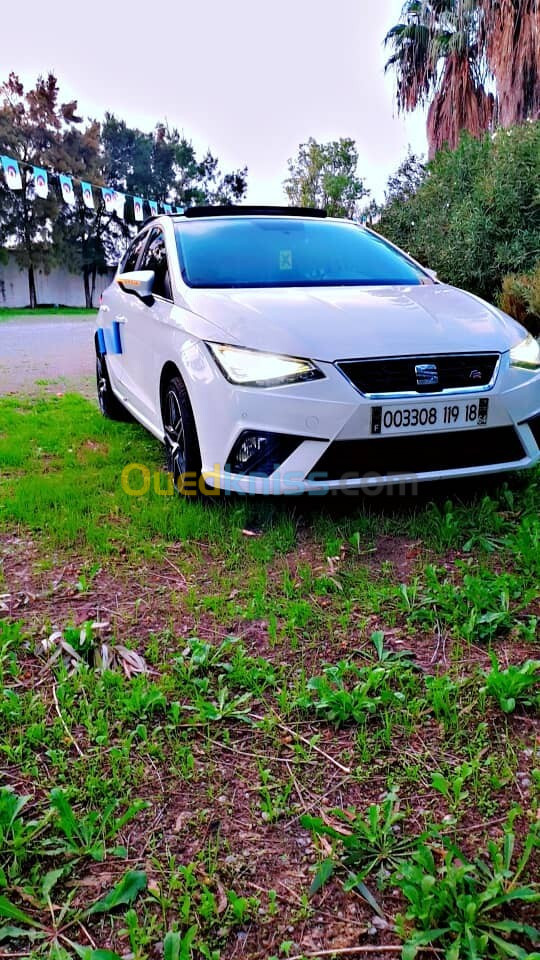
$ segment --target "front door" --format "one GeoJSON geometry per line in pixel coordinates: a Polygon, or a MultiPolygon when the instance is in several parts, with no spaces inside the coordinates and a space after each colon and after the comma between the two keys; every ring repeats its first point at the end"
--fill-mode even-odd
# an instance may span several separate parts
{"type": "Polygon", "coordinates": [[[130,401],[144,420],[156,425],[160,423],[160,412],[157,408],[158,396],[156,385],[159,381],[160,350],[155,349],[163,338],[173,302],[169,270],[164,236],[160,227],[153,227],[150,232],[147,243],[137,265],[138,270],[153,270],[155,277],[153,287],[153,302],[149,306],[135,296],[123,293],[126,300],[119,319],[123,351],[122,360],[124,383],[130,401]]]}

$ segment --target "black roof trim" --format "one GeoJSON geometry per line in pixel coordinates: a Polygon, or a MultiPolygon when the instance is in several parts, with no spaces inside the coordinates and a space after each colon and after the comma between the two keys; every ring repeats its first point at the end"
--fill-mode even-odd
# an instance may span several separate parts
{"type": "Polygon", "coordinates": [[[323,218],[327,217],[326,210],[316,208],[287,206],[231,205],[203,205],[186,208],[182,215],[188,218],[198,217],[238,215],[243,216],[258,215],[312,217],[323,218]]]}

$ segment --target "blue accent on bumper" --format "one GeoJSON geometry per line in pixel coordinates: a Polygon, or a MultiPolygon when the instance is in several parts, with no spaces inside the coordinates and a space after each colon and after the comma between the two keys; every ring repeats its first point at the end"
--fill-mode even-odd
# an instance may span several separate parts
{"type": "Polygon", "coordinates": [[[106,352],[110,354],[123,354],[120,332],[120,325],[115,321],[113,320],[111,328],[104,328],[103,330],[106,349],[106,352]]]}
{"type": "Polygon", "coordinates": [[[97,336],[99,352],[103,355],[107,354],[107,350],[105,341],[104,330],[100,326],[97,330],[97,336]]]}

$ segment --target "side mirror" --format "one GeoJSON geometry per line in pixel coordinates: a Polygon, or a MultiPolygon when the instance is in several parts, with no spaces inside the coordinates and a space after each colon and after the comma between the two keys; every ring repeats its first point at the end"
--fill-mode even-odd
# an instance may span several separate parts
{"type": "Polygon", "coordinates": [[[432,280],[436,281],[438,278],[437,271],[429,268],[424,268],[425,271],[432,280]]]}
{"type": "Polygon", "coordinates": [[[151,270],[142,270],[140,271],[132,271],[120,274],[116,277],[116,281],[123,291],[138,296],[143,302],[149,306],[153,303],[153,296],[152,291],[155,278],[155,272],[151,270]]]}

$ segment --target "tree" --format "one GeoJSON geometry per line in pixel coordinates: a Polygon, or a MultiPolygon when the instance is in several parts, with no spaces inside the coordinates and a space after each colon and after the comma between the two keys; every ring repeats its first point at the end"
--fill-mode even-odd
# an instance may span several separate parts
{"type": "MultiPolygon", "coordinates": [[[[108,236],[114,229],[115,215],[106,213],[103,201],[99,191],[94,191],[94,209],[87,208],[82,201],[80,190],[75,188],[76,203],[71,206],[62,204],[52,225],[52,240],[55,262],[64,266],[71,272],[82,274],[85,294],[85,304],[87,308],[93,307],[97,272],[105,272],[107,265],[106,249],[108,236]]],[[[76,178],[86,180],[99,187],[103,182],[101,174],[102,158],[100,127],[98,121],[91,121],[84,130],[70,129],[64,134],[63,145],[67,168],[76,178]]]]}
{"type": "Polygon", "coordinates": [[[480,33],[482,22],[482,12],[476,0],[407,0],[402,11],[403,22],[393,27],[388,33],[384,41],[393,51],[384,69],[394,69],[397,76],[397,102],[399,111],[410,111],[429,102],[427,130],[430,157],[445,144],[455,149],[459,141],[460,132],[465,129],[474,136],[480,136],[493,123],[494,95],[486,90],[487,71],[482,52],[480,33]]]}
{"type": "Polygon", "coordinates": [[[530,119],[540,119],[540,0],[480,0],[484,14],[482,38],[490,68],[496,80],[498,101],[497,120],[504,128],[530,119]]]}
{"type": "Polygon", "coordinates": [[[389,177],[385,194],[385,199],[386,203],[391,203],[395,201],[402,203],[407,202],[417,191],[426,178],[426,168],[423,158],[413,153],[409,146],[407,155],[394,174],[389,177]]]}
{"type": "Polygon", "coordinates": [[[162,123],[158,124],[152,133],[145,133],[135,128],[128,127],[125,122],[107,112],[102,129],[102,138],[104,154],[103,175],[108,185],[131,194],[179,206],[186,206],[200,203],[229,202],[241,199],[247,190],[247,168],[223,175],[220,170],[218,161],[209,150],[201,160],[197,159],[195,148],[178,130],[162,123]]]}
{"type": "Polygon", "coordinates": [[[425,176],[407,199],[399,190],[389,195],[377,226],[378,230],[421,262],[437,270],[441,279],[491,300],[497,299],[505,274],[522,275],[532,270],[539,259],[540,207],[538,200],[538,184],[540,180],[540,121],[497,130],[478,139],[464,133],[456,150],[443,149],[428,163],[425,176]]]}
{"type": "Polygon", "coordinates": [[[43,199],[33,196],[33,175],[28,165],[42,166],[51,171],[64,170],[66,158],[63,143],[64,133],[81,122],[76,114],[77,102],[60,103],[57,80],[51,72],[46,78],[39,77],[35,87],[27,92],[16,74],[11,73],[7,81],[0,86],[0,152],[19,161],[23,189],[14,192],[5,183],[0,183],[0,239],[12,243],[19,266],[28,271],[29,303],[33,308],[37,304],[35,274],[37,268],[49,269],[55,259],[51,241],[51,224],[57,215],[59,200],[54,189],[50,190],[48,199],[43,199]]]}
{"type": "Polygon", "coordinates": [[[394,174],[389,177],[387,184],[384,203],[377,211],[378,217],[376,229],[388,230],[392,234],[392,239],[398,246],[409,249],[411,238],[411,219],[414,219],[414,197],[426,180],[427,174],[426,166],[421,158],[412,152],[409,147],[407,155],[394,174]]]}
{"type": "MultiPolygon", "coordinates": [[[[205,203],[230,203],[241,199],[247,191],[247,168],[226,174],[221,173],[217,159],[209,150],[199,161],[194,146],[178,130],[163,123],[157,124],[153,132],[147,133],[127,126],[126,122],[107,112],[101,132],[103,150],[102,175],[107,185],[131,195],[183,207],[205,203]]],[[[119,240],[130,233],[128,223],[134,224],[133,210],[130,202],[126,207],[126,221],[114,220],[105,236],[105,244],[110,259],[117,259],[119,240]]]]}
{"type": "Polygon", "coordinates": [[[60,103],[56,76],[39,77],[34,89],[26,91],[16,74],[12,74],[0,88],[0,153],[19,161],[23,189],[14,192],[0,176],[0,244],[5,243],[13,250],[20,266],[28,271],[30,306],[37,306],[35,272],[38,267],[48,270],[57,263],[83,276],[86,305],[92,307],[97,272],[105,269],[108,262],[118,258],[135,222],[133,196],[184,206],[196,203],[226,203],[241,199],[247,190],[247,169],[222,174],[216,157],[209,151],[199,160],[192,144],[176,129],[160,122],[150,134],[128,127],[124,121],[108,113],[102,126],[95,120],[82,127],[82,119],[76,115],[77,102],[60,103]],[[130,194],[123,216],[106,210],[99,188],[105,186],[130,194]],[[50,175],[48,199],[36,197],[32,169],[33,165],[45,168],[50,175]],[[57,177],[60,172],[74,177],[75,203],[63,203],[57,177]],[[99,187],[94,192],[94,210],[83,205],[80,184],[81,179],[99,187]]]}
{"type": "MultiPolygon", "coordinates": [[[[133,225],[139,226],[134,220],[133,196],[183,207],[204,203],[224,203],[242,199],[247,189],[247,168],[222,175],[217,158],[209,150],[199,161],[194,146],[175,128],[170,128],[166,123],[158,123],[151,133],[130,127],[121,119],[107,112],[101,130],[101,155],[99,181],[116,190],[128,194],[124,219],[114,215],[107,217],[101,204],[99,217],[102,233],[94,233],[94,242],[97,238],[109,260],[118,259],[123,241],[131,234],[133,225]]],[[[146,214],[150,215],[150,207],[146,205],[146,214]]]]}
{"type": "Polygon", "coordinates": [[[82,119],[76,115],[77,102],[60,103],[56,76],[39,77],[34,89],[26,91],[16,74],[10,74],[8,81],[0,86],[0,153],[19,161],[23,189],[14,192],[0,176],[0,245],[5,242],[13,251],[21,268],[28,269],[29,301],[32,308],[37,305],[35,272],[38,267],[48,270],[57,263],[83,276],[86,305],[92,307],[97,272],[106,269],[107,263],[118,258],[135,222],[133,196],[184,206],[200,203],[229,203],[242,198],[247,190],[247,169],[222,174],[217,158],[209,151],[199,160],[192,144],[174,128],[160,122],[151,133],[144,133],[107,112],[103,126],[94,120],[82,127],[82,119]],[[105,185],[130,196],[124,210],[124,216],[106,210],[99,188],[105,185]],[[48,199],[38,198],[33,187],[33,165],[45,168],[50,175],[48,199]],[[74,178],[75,204],[63,203],[57,177],[61,172],[74,178]],[[84,205],[79,184],[82,179],[94,185],[94,210],[84,205]]]}
{"type": "Polygon", "coordinates": [[[427,130],[431,157],[445,142],[455,149],[462,129],[478,137],[496,122],[505,127],[540,117],[540,0],[406,0],[402,12],[402,22],[391,28],[384,41],[394,50],[385,67],[396,71],[398,110],[411,111],[418,105],[429,103],[427,130]]]}
{"type": "Polygon", "coordinates": [[[358,215],[360,201],[368,195],[369,191],[365,189],[363,181],[357,176],[358,152],[354,140],[343,138],[338,141],[321,144],[311,137],[306,143],[300,144],[296,159],[290,159],[288,163],[289,177],[283,184],[291,205],[312,207],[326,209],[329,215],[351,217],[358,215]]]}

